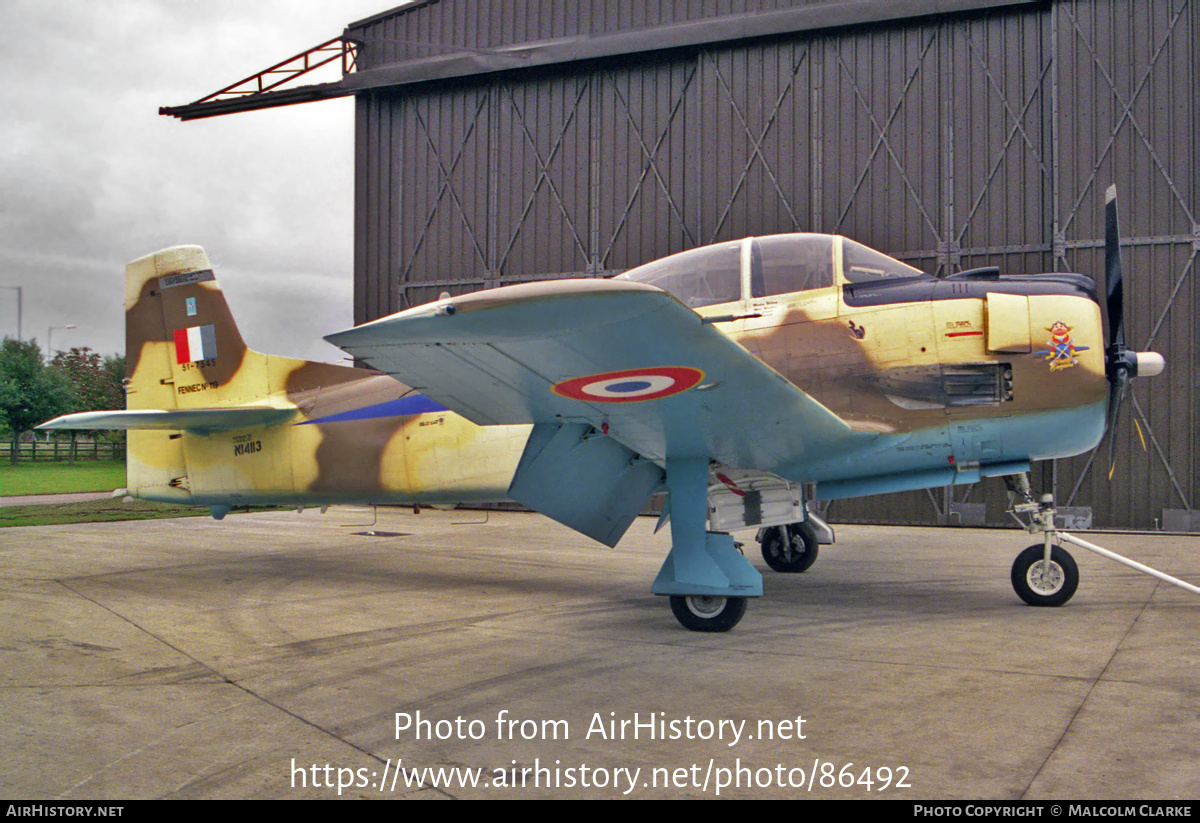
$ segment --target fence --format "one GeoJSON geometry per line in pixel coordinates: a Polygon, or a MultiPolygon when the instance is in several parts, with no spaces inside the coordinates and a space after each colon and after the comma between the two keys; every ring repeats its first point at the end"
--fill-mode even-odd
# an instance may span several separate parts
{"type": "MultiPolygon", "coordinates": [[[[81,460],[82,461],[101,460],[124,461],[126,454],[126,446],[124,442],[115,442],[104,440],[91,440],[77,439],[73,441],[53,439],[49,442],[39,441],[17,443],[18,461],[40,461],[44,462],[81,460]]],[[[11,441],[0,444],[0,459],[11,462],[13,445],[11,441]]]]}

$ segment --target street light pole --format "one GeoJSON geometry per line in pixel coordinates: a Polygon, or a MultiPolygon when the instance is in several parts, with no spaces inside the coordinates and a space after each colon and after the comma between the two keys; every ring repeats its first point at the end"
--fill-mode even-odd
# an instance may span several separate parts
{"type": "Polygon", "coordinates": [[[54,330],[75,329],[77,325],[73,324],[68,324],[68,325],[57,327],[49,327],[47,337],[47,361],[53,359],[53,350],[50,342],[52,333],[54,330]]]}

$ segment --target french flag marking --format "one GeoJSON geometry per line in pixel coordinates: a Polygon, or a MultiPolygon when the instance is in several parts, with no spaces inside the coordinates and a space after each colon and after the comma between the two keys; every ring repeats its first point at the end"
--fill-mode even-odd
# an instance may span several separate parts
{"type": "Polygon", "coordinates": [[[207,325],[174,330],[174,338],[177,363],[181,364],[216,358],[217,354],[215,327],[212,323],[207,325]]]}

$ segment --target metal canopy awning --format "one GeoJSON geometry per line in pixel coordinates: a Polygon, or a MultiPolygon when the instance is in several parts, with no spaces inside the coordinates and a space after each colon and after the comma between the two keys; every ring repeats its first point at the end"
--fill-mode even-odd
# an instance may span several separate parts
{"type": "Polygon", "coordinates": [[[434,43],[450,53],[398,62],[364,70],[358,68],[358,54],[367,55],[371,42],[354,37],[361,24],[353,24],[340,36],[184,106],[162,106],[158,113],[188,120],[335,98],[387,88],[441,80],[692,47],[817,30],[945,14],[958,14],[1007,6],[1031,4],[1039,0],[905,0],[884,3],[877,0],[847,0],[825,4],[734,15],[592,35],[585,35],[481,49],[434,43]],[[340,58],[343,76],[339,81],[282,88],[294,80],[340,58]]]}
{"type": "Polygon", "coordinates": [[[355,69],[358,44],[344,35],[325,42],[184,106],[160,107],[159,113],[189,120],[257,109],[289,105],[343,96],[350,93],[343,89],[340,82],[300,86],[286,89],[281,87],[300,77],[340,60],[343,78],[351,76],[355,69]]]}

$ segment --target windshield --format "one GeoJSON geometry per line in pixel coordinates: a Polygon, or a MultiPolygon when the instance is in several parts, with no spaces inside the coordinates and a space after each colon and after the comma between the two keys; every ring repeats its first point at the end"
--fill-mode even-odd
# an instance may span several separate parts
{"type": "Polygon", "coordinates": [[[926,274],[915,268],[874,250],[848,238],[844,238],[843,253],[843,269],[846,281],[850,283],[859,283],[897,278],[923,277],[933,279],[931,275],[926,274]]]}

